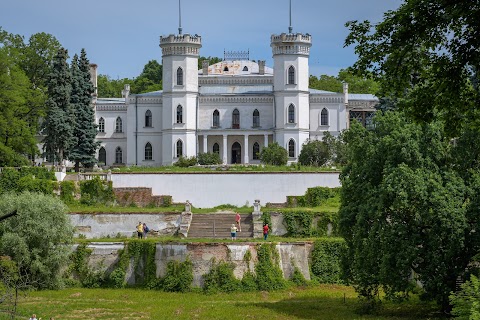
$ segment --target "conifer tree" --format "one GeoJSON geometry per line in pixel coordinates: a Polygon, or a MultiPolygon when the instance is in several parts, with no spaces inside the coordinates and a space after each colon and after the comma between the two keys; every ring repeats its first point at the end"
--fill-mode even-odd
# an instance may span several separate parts
{"type": "Polygon", "coordinates": [[[77,55],[74,56],[71,66],[72,74],[72,89],[71,102],[74,109],[74,117],[73,144],[70,152],[69,159],[75,162],[75,169],[78,173],[80,163],[87,167],[91,167],[96,162],[95,153],[99,143],[95,139],[97,132],[97,126],[95,123],[95,117],[94,110],[91,104],[92,94],[94,90],[91,80],[89,62],[84,49],[82,49],[79,60],[77,55]]]}
{"type": "Polygon", "coordinates": [[[68,151],[72,143],[73,128],[71,122],[72,119],[71,114],[72,110],[70,102],[71,86],[71,77],[69,67],[66,61],[68,54],[67,50],[60,48],[54,58],[52,71],[49,76],[47,81],[48,93],[48,98],[46,103],[47,113],[45,121],[43,125],[44,143],[44,149],[48,155],[53,156],[61,163],[68,155],[68,151]]]}

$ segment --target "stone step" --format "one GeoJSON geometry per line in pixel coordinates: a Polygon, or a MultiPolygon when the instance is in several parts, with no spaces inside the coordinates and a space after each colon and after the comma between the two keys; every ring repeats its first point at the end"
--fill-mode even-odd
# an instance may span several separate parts
{"type": "MultiPolygon", "coordinates": [[[[212,213],[208,214],[193,214],[188,235],[189,238],[231,238],[230,229],[231,225],[235,223],[235,213],[212,213]]],[[[249,238],[253,237],[253,226],[251,214],[241,214],[241,220],[242,232],[237,232],[237,238],[249,238]]]]}

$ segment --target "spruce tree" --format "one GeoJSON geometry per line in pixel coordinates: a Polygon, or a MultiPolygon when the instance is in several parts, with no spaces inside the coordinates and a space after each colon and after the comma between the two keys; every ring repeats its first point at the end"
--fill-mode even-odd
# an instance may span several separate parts
{"type": "Polygon", "coordinates": [[[91,80],[89,62],[86,56],[86,52],[82,48],[79,60],[76,54],[72,61],[71,67],[72,73],[72,89],[71,102],[74,109],[74,117],[73,144],[69,154],[69,159],[75,162],[75,169],[78,173],[80,163],[86,167],[91,167],[96,162],[95,155],[98,144],[95,139],[97,132],[97,126],[95,123],[95,116],[93,107],[91,101],[94,90],[91,80]]]}
{"type": "Polygon", "coordinates": [[[68,155],[68,151],[72,143],[72,135],[73,131],[71,114],[72,110],[70,102],[71,84],[71,77],[69,67],[66,61],[68,54],[67,50],[60,48],[54,58],[52,71],[48,77],[47,86],[48,98],[46,103],[47,113],[45,121],[43,125],[44,143],[44,149],[48,155],[53,156],[61,163],[68,155]]]}

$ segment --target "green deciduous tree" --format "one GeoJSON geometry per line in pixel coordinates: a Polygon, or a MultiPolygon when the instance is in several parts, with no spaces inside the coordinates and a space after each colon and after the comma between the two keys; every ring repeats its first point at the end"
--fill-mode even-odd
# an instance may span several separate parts
{"type": "Polygon", "coordinates": [[[480,53],[477,49],[480,45],[480,20],[476,18],[480,12],[480,5],[468,0],[451,1],[447,0],[406,0],[397,10],[386,12],[383,22],[374,25],[368,21],[360,22],[354,21],[347,23],[351,33],[346,40],[345,45],[355,45],[355,51],[359,57],[353,68],[358,72],[374,76],[382,87],[379,96],[396,99],[399,108],[406,110],[414,119],[429,122],[439,117],[446,120],[446,128],[449,135],[455,136],[467,122],[473,121],[478,128],[478,107],[480,100],[480,92],[478,70],[480,70],[480,53]]]}
{"type": "Polygon", "coordinates": [[[368,74],[359,76],[354,73],[354,70],[349,68],[340,70],[338,76],[321,75],[317,78],[316,76],[310,74],[309,83],[309,87],[315,89],[328,91],[335,92],[343,92],[343,83],[345,82],[349,84],[349,93],[364,93],[376,94],[379,89],[379,84],[368,74]]]}
{"type": "Polygon", "coordinates": [[[71,76],[67,61],[67,50],[61,48],[57,53],[54,59],[53,68],[48,80],[48,86],[47,115],[44,124],[43,134],[45,135],[44,142],[44,148],[48,155],[54,155],[59,162],[63,162],[64,159],[68,157],[68,149],[72,146],[73,132],[72,120],[74,114],[72,109],[70,100],[71,88],[71,76]]]}
{"type": "Polygon", "coordinates": [[[329,161],[331,157],[331,153],[326,143],[322,141],[316,140],[309,140],[303,144],[298,160],[300,164],[308,166],[323,166],[329,161]]]}
{"type": "Polygon", "coordinates": [[[472,275],[470,279],[462,285],[460,291],[450,296],[451,301],[453,306],[452,314],[459,320],[465,320],[480,319],[480,280],[476,276],[472,275]]]}
{"type": "Polygon", "coordinates": [[[267,164],[280,166],[278,165],[286,165],[288,161],[288,153],[286,149],[282,147],[276,142],[275,142],[271,144],[270,144],[266,147],[263,148],[260,153],[260,159],[262,163],[267,164]]]}
{"type": "Polygon", "coordinates": [[[80,163],[87,167],[91,167],[96,162],[95,153],[99,143],[95,140],[97,131],[95,121],[95,117],[94,110],[91,103],[92,95],[94,90],[91,82],[89,68],[89,62],[86,56],[86,52],[82,48],[79,60],[76,54],[71,62],[72,85],[71,102],[74,113],[74,117],[72,122],[73,126],[73,139],[72,145],[69,151],[69,159],[75,161],[75,169],[78,173],[80,163]]]}
{"type": "Polygon", "coordinates": [[[61,287],[62,283],[61,276],[62,271],[68,261],[68,257],[73,236],[73,228],[70,223],[66,206],[58,199],[40,194],[28,193],[23,193],[19,195],[7,194],[0,196],[0,216],[9,213],[16,209],[18,213],[17,217],[8,218],[0,223],[0,256],[9,256],[19,269],[19,275],[28,275],[29,283],[36,288],[48,288],[52,289],[61,287]]]}
{"type": "Polygon", "coordinates": [[[419,125],[407,120],[403,113],[388,112],[377,116],[374,130],[368,131],[358,124],[353,123],[351,129],[344,134],[348,147],[348,163],[341,174],[342,196],[340,214],[340,228],[349,250],[345,258],[346,273],[361,296],[374,300],[382,287],[388,298],[405,298],[413,289],[417,280],[421,282],[427,298],[435,299],[447,310],[449,305],[448,298],[450,291],[454,290],[457,277],[463,275],[466,267],[480,246],[475,230],[479,229],[478,203],[478,188],[480,184],[475,183],[477,174],[469,173],[470,183],[455,169],[459,166],[450,160],[456,151],[445,134],[442,123],[437,121],[427,125],[419,125]]]}

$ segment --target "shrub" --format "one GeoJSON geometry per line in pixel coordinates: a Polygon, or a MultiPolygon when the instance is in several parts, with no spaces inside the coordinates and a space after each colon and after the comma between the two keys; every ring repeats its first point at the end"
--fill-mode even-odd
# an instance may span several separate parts
{"type": "Polygon", "coordinates": [[[325,165],[329,161],[331,157],[331,153],[329,148],[325,142],[316,140],[309,140],[303,144],[298,160],[301,165],[312,166],[318,167],[325,165]]]}
{"type": "Polygon", "coordinates": [[[263,148],[260,154],[260,159],[262,163],[266,164],[279,166],[284,165],[286,165],[288,161],[288,153],[286,149],[282,147],[276,142],[270,144],[266,147],[263,148]]]}
{"type": "Polygon", "coordinates": [[[64,181],[60,182],[60,197],[63,202],[69,204],[74,202],[75,200],[74,196],[75,194],[75,190],[76,190],[74,181],[64,181]]]}
{"type": "Polygon", "coordinates": [[[204,285],[203,289],[205,293],[227,292],[232,292],[240,290],[241,286],[241,282],[237,279],[235,277],[233,273],[234,267],[232,263],[221,261],[216,264],[214,259],[212,259],[212,266],[209,272],[203,276],[204,280],[204,285]]]}
{"type": "Polygon", "coordinates": [[[241,281],[242,290],[245,291],[254,291],[258,289],[257,285],[257,281],[254,273],[250,271],[246,271],[248,272],[245,272],[241,281]]]}
{"type": "Polygon", "coordinates": [[[174,164],[174,166],[181,167],[188,167],[193,166],[197,164],[197,159],[195,156],[189,157],[185,157],[181,156],[174,164]]]}
{"type": "Polygon", "coordinates": [[[106,203],[114,201],[114,194],[111,180],[109,181],[102,180],[98,177],[94,177],[93,179],[85,181],[81,181],[80,185],[81,199],[82,204],[90,205],[98,203],[106,203]]]}
{"type": "Polygon", "coordinates": [[[461,290],[450,296],[450,300],[453,307],[452,311],[452,315],[456,316],[456,319],[463,320],[480,319],[480,280],[475,275],[471,275],[468,281],[461,285],[461,290]]]}
{"type": "Polygon", "coordinates": [[[193,264],[190,259],[187,258],[184,262],[174,261],[169,261],[167,265],[167,271],[165,277],[162,278],[160,282],[160,288],[168,292],[186,292],[190,291],[193,279],[193,264]]]}
{"type": "Polygon", "coordinates": [[[208,153],[200,153],[198,156],[198,163],[201,165],[213,165],[220,164],[223,162],[222,161],[219,154],[217,153],[210,153],[206,152],[208,153]]]}
{"type": "MultiPolygon", "coordinates": [[[[297,266],[295,266],[294,269],[291,279],[290,279],[295,285],[300,286],[304,286],[308,284],[308,282],[305,278],[303,274],[297,266]]],[[[292,263],[293,265],[293,260],[292,263]]]]}

